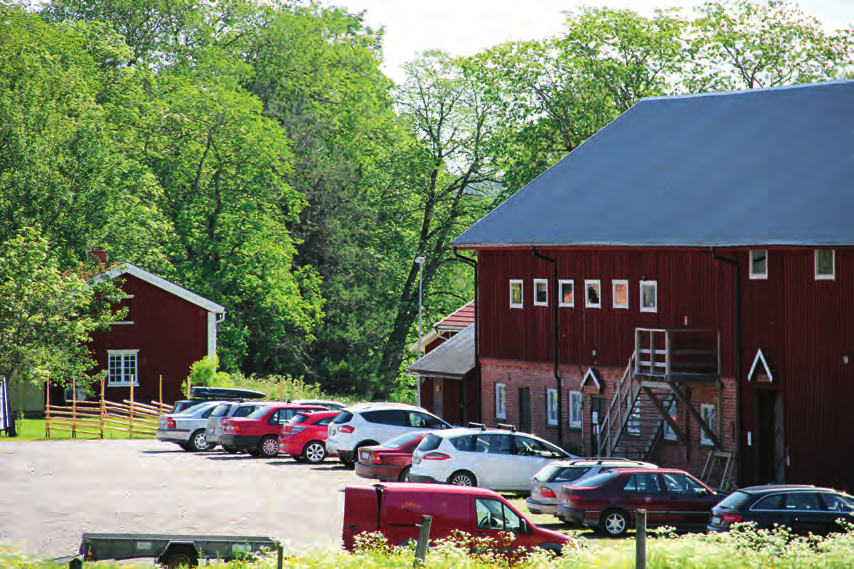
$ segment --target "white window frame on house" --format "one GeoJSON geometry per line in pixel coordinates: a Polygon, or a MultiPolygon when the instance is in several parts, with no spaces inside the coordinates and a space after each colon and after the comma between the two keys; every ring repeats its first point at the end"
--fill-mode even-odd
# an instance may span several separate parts
{"type": "Polygon", "coordinates": [[[564,280],[559,280],[559,307],[574,307],[575,292],[574,291],[574,280],[570,279],[564,280]],[[564,299],[563,289],[565,284],[568,284],[572,290],[572,298],[571,302],[565,302],[564,299]]]}
{"type": "Polygon", "coordinates": [[[816,249],[814,254],[815,280],[835,280],[835,250],[831,249],[816,249]],[[828,274],[819,273],[819,254],[825,252],[830,253],[831,268],[831,272],[828,274]]]}
{"type": "Polygon", "coordinates": [[[134,386],[139,386],[138,369],[138,349],[132,349],[128,350],[107,350],[108,373],[107,387],[124,386],[130,386],[132,377],[134,386]],[[121,380],[117,381],[114,380],[113,367],[114,357],[120,357],[122,371],[121,376],[121,380]],[[127,373],[125,361],[126,357],[132,355],[133,357],[133,367],[131,373],[127,373]]]}
{"type": "MultiPolygon", "coordinates": [[[[717,414],[716,405],[708,403],[700,404],[700,414],[702,418],[713,432],[717,435],[715,427],[717,420],[717,414]],[[709,419],[709,412],[711,412],[711,422],[709,419]]],[[[709,438],[704,430],[698,427],[700,431],[700,445],[714,445],[713,441],[709,438]]]]}
{"type": "Polygon", "coordinates": [[[749,255],[749,278],[752,280],[767,280],[768,276],[768,250],[750,250],[749,255]],[[754,272],[754,257],[758,254],[764,254],[764,264],[765,272],[754,272]]]}
{"type": "Polygon", "coordinates": [[[506,419],[506,385],[502,383],[495,383],[495,419],[506,419]]]}
{"type": "MultiPolygon", "coordinates": [[[[663,430],[662,435],[665,440],[676,441],[677,437],[675,432],[667,421],[664,421],[663,426],[662,424],[663,430]]],[[[672,400],[667,409],[669,415],[675,422],[677,418],[675,413],[676,411],[676,400],[672,400]]]]}
{"type": "Polygon", "coordinates": [[[534,279],[534,306],[548,306],[548,279],[534,279]],[[545,294],[545,301],[541,301],[538,299],[539,293],[539,288],[541,285],[544,286],[545,294]]]}
{"type": "Polygon", "coordinates": [[[547,424],[550,426],[558,426],[558,396],[557,389],[553,388],[547,388],[546,398],[547,414],[547,424]]]}
{"type": "Polygon", "coordinates": [[[629,285],[628,280],[612,280],[612,292],[613,308],[629,309],[629,285]],[[621,285],[626,286],[625,303],[621,304],[617,304],[617,287],[621,285]]]}
{"type": "Polygon", "coordinates": [[[657,281],[640,281],[640,312],[657,313],[657,281]],[[644,289],[652,286],[653,292],[653,306],[646,306],[644,300],[644,289]]]}
{"type": "Polygon", "coordinates": [[[509,292],[510,294],[510,308],[524,308],[524,284],[522,280],[513,279],[515,280],[509,280],[510,284],[509,292]],[[519,295],[520,299],[518,303],[514,303],[513,297],[514,285],[518,285],[520,290],[520,294],[519,295]]]}
{"type": "Polygon", "coordinates": [[[582,428],[583,399],[582,392],[578,391],[569,391],[568,397],[569,407],[569,415],[568,420],[570,428],[582,428]]]}
{"type": "Polygon", "coordinates": [[[584,297],[585,295],[585,307],[590,308],[601,308],[602,305],[601,282],[600,280],[585,280],[584,297]],[[591,286],[595,287],[598,292],[598,303],[595,304],[590,302],[588,291],[591,286]]]}

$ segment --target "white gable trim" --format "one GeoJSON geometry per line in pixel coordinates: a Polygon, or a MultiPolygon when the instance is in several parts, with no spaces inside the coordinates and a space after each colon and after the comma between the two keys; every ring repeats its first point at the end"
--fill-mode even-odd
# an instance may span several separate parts
{"type": "Polygon", "coordinates": [[[601,392],[601,384],[594,369],[590,367],[585,374],[580,386],[582,389],[589,379],[592,379],[598,391],[601,392]]]}
{"type": "Polygon", "coordinates": [[[769,379],[769,380],[773,382],[774,378],[763,352],[761,348],[756,351],[757,352],[747,377],[747,381],[751,381],[752,378],[757,365],[760,361],[769,379]]]}
{"type": "Polygon", "coordinates": [[[225,308],[213,302],[183,288],[154,274],[144,270],[130,263],[124,263],[107,271],[95,278],[108,279],[113,279],[124,274],[130,274],[138,278],[175,295],[213,313],[225,313],[225,308]]]}

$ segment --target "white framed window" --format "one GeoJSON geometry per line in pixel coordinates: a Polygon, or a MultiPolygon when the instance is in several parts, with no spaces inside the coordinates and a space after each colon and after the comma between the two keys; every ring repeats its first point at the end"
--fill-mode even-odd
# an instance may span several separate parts
{"type": "Polygon", "coordinates": [[[657,312],[657,281],[640,281],[640,312],[657,312]]]}
{"type": "Polygon", "coordinates": [[[510,280],[510,308],[523,308],[523,280],[510,280]]]}
{"type": "Polygon", "coordinates": [[[623,308],[627,309],[629,307],[628,292],[628,280],[612,280],[612,288],[613,308],[623,308]]]}
{"type": "Polygon", "coordinates": [[[815,252],[815,280],[835,280],[835,250],[829,249],[817,249],[815,252]]]}
{"type": "MultiPolygon", "coordinates": [[[[716,422],[716,406],[713,404],[701,404],[700,409],[702,418],[712,431],[715,432],[716,422]]],[[[713,442],[702,428],[700,428],[700,444],[707,445],[715,444],[713,442]]]]}
{"type": "MultiPolygon", "coordinates": [[[[665,421],[663,424],[663,433],[662,435],[664,439],[674,441],[678,439],[675,432],[670,425],[670,424],[665,421]]],[[[675,422],[677,418],[676,411],[676,402],[677,401],[673,400],[668,407],[668,414],[675,422]]]]}
{"type": "Polygon", "coordinates": [[[600,280],[585,280],[585,306],[589,308],[601,308],[601,284],[600,280]]]}
{"type": "Polygon", "coordinates": [[[628,422],[627,423],[627,433],[632,436],[640,436],[640,427],[641,413],[639,408],[633,408],[632,412],[630,413],[628,422]]]}
{"type": "Polygon", "coordinates": [[[581,428],[582,424],[582,393],[579,391],[569,391],[569,426],[572,428],[581,428]]]}
{"type": "Polygon", "coordinates": [[[558,423],[558,396],[557,389],[551,388],[547,388],[547,423],[551,426],[556,426],[558,423]]]}
{"type": "Polygon", "coordinates": [[[138,350],[110,350],[108,353],[108,386],[129,386],[133,380],[134,387],[139,385],[137,371],[138,350]]]}
{"type": "Polygon", "coordinates": [[[534,279],[534,306],[548,306],[548,279],[534,279]]]}
{"type": "Polygon", "coordinates": [[[560,280],[559,283],[560,291],[559,306],[564,307],[574,307],[574,280],[560,280]]]}
{"type": "Polygon", "coordinates": [[[767,261],[768,259],[767,250],[750,250],[750,279],[754,280],[759,279],[768,279],[768,268],[767,261]]]}
{"type": "Polygon", "coordinates": [[[506,386],[502,383],[495,383],[495,419],[506,419],[506,386]]]}

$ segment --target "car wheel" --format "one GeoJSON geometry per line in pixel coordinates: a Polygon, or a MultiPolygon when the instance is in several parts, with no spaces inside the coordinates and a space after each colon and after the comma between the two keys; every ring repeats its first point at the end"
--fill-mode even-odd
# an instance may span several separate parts
{"type": "Polygon", "coordinates": [[[448,483],[452,485],[463,486],[477,486],[477,482],[474,475],[466,471],[459,471],[452,474],[448,480],[448,483]]]}
{"type": "Polygon", "coordinates": [[[240,450],[235,447],[229,446],[224,446],[222,447],[224,451],[231,454],[235,454],[239,452],[239,451],[240,450]]]}
{"type": "Polygon", "coordinates": [[[160,564],[170,569],[176,569],[180,567],[198,567],[198,555],[196,551],[193,547],[185,545],[173,545],[159,559],[160,564]]]}
{"type": "Polygon", "coordinates": [[[322,462],[326,457],[325,445],[318,441],[312,441],[306,445],[303,450],[302,458],[309,463],[314,464],[322,462]]]}
{"type": "Polygon", "coordinates": [[[190,451],[197,452],[205,451],[210,449],[212,445],[207,442],[205,432],[202,428],[191,434],[191,436],[188,445],[190,451]]]}
{"type": "Polygon", "coordinates": [[[270,436],[264,436],[259,443],[258,451],[259,455],[265,458],[272,458],[277,456],[279,451],[278,438],[270,436]]]}
{"type": "Polygon", "coordinates": [[[607,510],[602,516],[600,523],[600,529],[602,533],[610,537],[620,537],[626,534],[629,527],[629,518],[626,512],[619,510],[607,510]]]}
{"type": "Polygon", "coordinates": [[[401,471],[398,477],[398,481],[401,482],[410,482],[409,475],[409,474],[411,467],[409,466],[405,466],[401,471]]]}

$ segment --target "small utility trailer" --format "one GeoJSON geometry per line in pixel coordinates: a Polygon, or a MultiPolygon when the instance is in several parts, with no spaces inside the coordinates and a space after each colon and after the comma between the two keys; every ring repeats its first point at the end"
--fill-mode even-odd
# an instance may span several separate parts
{"type": "Polygon", "coordinates": [[[249,557],[262,551],[276,551],[278,556],[278,568],[281,569],[283,562],[283,548],[280,541],[272,537],[252,536],[143,534],[126,533],[84,533],[82,539],[78,555],[69,561],[69,569],[81,569],[84,561],[121,560],[139,558],[154,558],[162,565],[171,569],[183,566],[196,567],[200,559],[217,559],[226,561],[249,557]]]}

